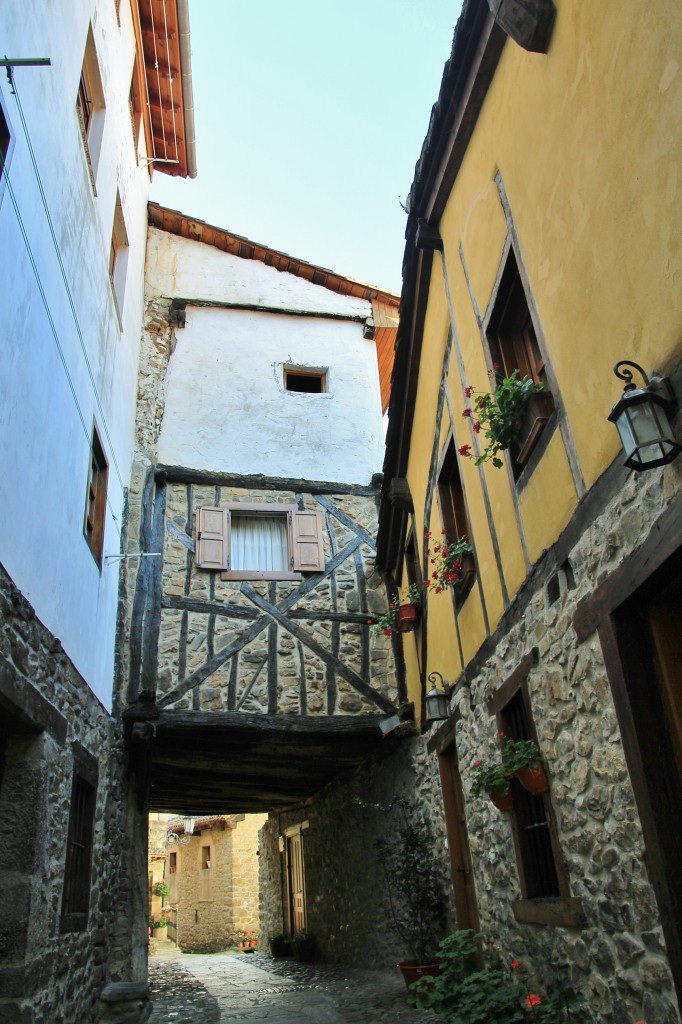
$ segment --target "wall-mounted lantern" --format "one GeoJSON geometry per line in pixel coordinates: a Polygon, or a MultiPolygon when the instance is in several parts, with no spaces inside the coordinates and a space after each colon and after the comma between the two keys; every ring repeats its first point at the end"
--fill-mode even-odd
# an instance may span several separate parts
{"type": "Polygon", "coordinates": [[[449,704],[452,687],[444,680],[442,675],[438,671],[433,671],[428,676],[428,681],[434,685],[425,698],[426,714],[426,724],[428,725],[434,722],[446,720],[450,717],[449,704]],[[440,683],[440,689],[435,685],[438,680],[440,683]]]}
{"type": "Polygon", "coordinates": [[[632,361],[620,361],[614,367],[614,374],[626,383],[623,393],[607,418],[616,424],[626,457],[624,465],[636,471],[646,470],[671,463],[682,450],[681,446],[674,440],[669,418],[676,405],[673,392],[668,379],[655,377],[650,381],[642,367],[632,361]],[[631,367],[638,371],[644,382],[644,386],[637,386],[633,381],[632,371],[623,367],[631,367]]]}
{"type": "Polygon", "coordinates": [[[193,835],[196,818],[192,816],[186,815],[184,817],[184,828],[185,834],[189,835],[193,835]]]}

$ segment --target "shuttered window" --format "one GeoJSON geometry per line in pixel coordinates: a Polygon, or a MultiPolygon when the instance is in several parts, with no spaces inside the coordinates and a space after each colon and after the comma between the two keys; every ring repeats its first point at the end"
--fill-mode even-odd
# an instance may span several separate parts
{"type": "Polygon", "coordinates": [[[236,503],[225,506],[198,508],[196,516],[196,568],[221,571],[223,580],[300,579],[300,573],[322,571],[324,567],[323,522],[320,514],[313,511],[299,511],[296,505],[279,505],[272,503],[236,503]]]}
{"type": "Polygon", "coordinates": [[[97,564],[101,569],[106,515],[107,486],[108,478],[108,465],[96,426],[93,426],[88,477],[84,523],[84,534],[89,547],[97,564]]]}

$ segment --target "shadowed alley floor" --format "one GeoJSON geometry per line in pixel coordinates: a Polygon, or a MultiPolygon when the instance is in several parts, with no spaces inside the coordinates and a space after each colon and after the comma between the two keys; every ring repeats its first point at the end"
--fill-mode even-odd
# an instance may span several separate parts
{"type": "Polygon", "coordinates": [[[149,976],[154,1006],[150,1024],[248,1024],[258,1022],[272,1024],[432,1024],[437,1018],[407,1005],[407,993],[402,978],[396,969],[364,970],[325,964],[300,964],[291,960],[275,960],[263,954],[181,954],[168,942],[149,960],[149,976]]]}

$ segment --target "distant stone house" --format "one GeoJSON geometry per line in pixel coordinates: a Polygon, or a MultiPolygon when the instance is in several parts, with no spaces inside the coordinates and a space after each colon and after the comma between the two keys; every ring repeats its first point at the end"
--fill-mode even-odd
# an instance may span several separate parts
{"type": "Polygon", "coordinates": [[[256,932],[259,928],[258,833],[265,820],[265,815],[214,815],[197,818],[191,835],[185,835],[182,819],[169,819],[167,815],[151,815],[149,826],[149,876],[168,885],[169,893],[163,903],[171,908],[173,929],[169,935],[183,952],[211,952],[228,947],[231,934],[236,930],[256,932]],[[177,839],[169,842],[169,833],[177,839]]]}

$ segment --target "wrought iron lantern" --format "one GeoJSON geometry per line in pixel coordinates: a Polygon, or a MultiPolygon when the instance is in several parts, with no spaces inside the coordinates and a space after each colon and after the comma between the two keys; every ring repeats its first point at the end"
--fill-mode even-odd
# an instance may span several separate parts
{"type": "Polygon", "coordinates": [[[193,834],[196,821],[195,816],[185,815],[183,818],[183,827],[184,831],[181,835],[173,830],[178,827],[178,820],[175,818],[175,825],[167,829],[166,846],[176,845],[174,844],[187,845],[190,841],[190,836],[193,834]]]}
{"type": "Polygon", "coordinates": [[[680,452],[682,448],[674,439],[669,417],[675,407],[675,399],[669,381],[665,378],[654,378],[650,381],[642,367],[632,361],[620,361],[614,367],[615,376],[626,382],[622,395],[607,418],[616,425],[626,457],[624,465],[636,471],[654,468],[672,462],[680,452]],[[644,387],[634,384],[632,370],[626,367],[632,367],[642,376],[644,387]]]}
{"type": "Polygon", "coordinates": [[[449,701],[451,689],[448,683],[444,681],[443,677],[438,671],[433,671],[428,676],[428,681],[434,685],[425,698],[426,712],[426,723],[430,724],[433,722],[447,720],[449,717],[449,701]],[[435,685],[438,680],[440,683],[440,689],[435,685]]]}
{"type": "Polygon", "coordinates": [[[194,816],[184,815],[184,828],[185,834],[189,835],[193,835],[196,819],[194,816]]]}

